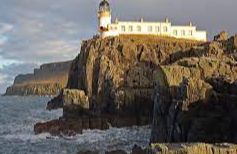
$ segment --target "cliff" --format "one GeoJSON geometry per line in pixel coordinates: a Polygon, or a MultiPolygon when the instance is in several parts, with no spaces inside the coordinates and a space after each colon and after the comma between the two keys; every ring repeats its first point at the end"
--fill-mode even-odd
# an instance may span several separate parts
{"type": "Polygon", "coordinates": [[[204,142],[213,143],[226,142],[237,143],[237,136],[235,132],[237,128],[237,62],[235,56],[237,52],[237,35],[226,39],[228,38],[217,39],[210,43],[195,49],[196,55],[191,57],[183,57],[178,59],[167,65],[160,66],[154,74],[155,82],[156,83],[154,97],[154,108],[153,127],[152,131],[151,142],[204,142]]]}
{"type": "Polygon", "coordinates": [[[63,117],[64,121],[54,121],[46,123],[46,127],[44,124],[37,124],[34,130],[38,133],[50,130],[56,130],[59,132],[67,128],[68,128],[66,122],[76,118],[77,124],[72,129],[77,132],[81,129],[95,128],[104,129],[113,126],[117,127],[137,125],[145,125],[150,123],[152,118],[153,98],[152,96],[154,88],[152,75],[158,64],[162,63],[166,64],[176,59],[172,55],[179,52],[185,55],[185,51],[195,46],[204,43],[195,41],[174,39],[174,38],[150,36],[119,36],[121,37],[108,38],[104,39],[96,38],[85,41],[82,44],[80,54],[73,60],[71,69],[70,69],[67,87],[61,91],[60,95],[48,103],[48,109],[63,107],[63,117]],[[51,128],[59,123],[62,127],[51,128]]]}
{"type": "Polygon", "coordinates": [[[82,129],[106,129],[112,126],[117,127],[152,124],[152,128],[151,143],[164,142],[228,142],[237,143],[237,137],[235,132],[237,124],[237,95],[237,35],[229,38],[223,33],[215,37],[214,41],[205,43],[164,37],[142,36],[124,36],[102,39],[96,38],[82,42],[81,53],[73,60],[69,75],[69,79],[67,85],[56,98],[49,102],[48,109],[52,109],[56,107],[63,107],[63,116],[58,120],[54,120],[49,122],[36,124],[34,129],[36,133],[49,132],[55,135],[63,133],[70,135],[81,132],[82,129]]]}
{"type": "MultiPolygon", "coordinates": [[[[151,151],[155,154],[233,154],[237,153],[237,146],[233,144],[213,144],[195,143],[191,143],[187,144],[154,144],[152,145],[152,149],[151,151]]],[[[144,154],[146,153],[145,151],[144,154]]]]}
{"type": "MultiPolygon", "coordinates": [[[[107,152],[104,153],[106,154],[236,154],[237,152],[237,145],[233,144],[221,143],[223,144],[215,144],[195,143],[179,143],[173,144],[175,143],[171,143],[163,144],[165,143],[161,143],[157,144],[152,144],[150,148],[144,149],[135,145],[133,148],[131,152],[129,152],[129,153],[122,150],[118,150],[107,152]]],[[[83,152],[78,152],[78,154],[98,154],[101,152],[97,151],[87,151],[83,152]]]]}
{"type": "Polygon", "coordinates": [[[5,95],[19,95],[23,96],[28,95],[54,95],[58,94],[60,90],[66,86],[68,78],[68,73],[71,65],[71,61],[67,61],[69,62],[63,62],[53,63],[41,65],[39,69],[35,69],[33,74],[18,75],[15,79],[13,85],[7,88],[5,95]]]}

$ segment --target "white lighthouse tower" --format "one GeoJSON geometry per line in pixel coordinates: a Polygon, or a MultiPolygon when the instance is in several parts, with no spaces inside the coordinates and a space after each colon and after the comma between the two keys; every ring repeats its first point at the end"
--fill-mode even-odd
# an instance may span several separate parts
{"type": "Polygon", "coordinates": [[[109,3],[107,0],[103,0],[100,4],[99,6],[98,17],[98,21],[99,31],[102,37],[107,37],[106,34],[109,33],[109,26],[111,23],[111,11],[109,3]]]}
{"type": "Polygon", "coordinates": [[[104,38],[110,36],[115,36],[114,32],[112,30],[111,32],[110,26],[112,22],[111,11],[109,2],[107,0],[103,0],[99,5],[98,18],[98,26],[99,32],[101,37],[104,38]]]}

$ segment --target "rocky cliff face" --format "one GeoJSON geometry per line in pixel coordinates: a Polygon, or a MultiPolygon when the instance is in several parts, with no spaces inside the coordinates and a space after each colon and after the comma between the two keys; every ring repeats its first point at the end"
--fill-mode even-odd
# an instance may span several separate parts
{"type": "Polygon", "coordinates": [[[162,62],[169,61],[170,59],[169,55],[173,52],[180,50],[185,50],[198,42],[193,42],[163,39],[144,37],[120,37],[118,38],[112,38],[103,40],[99,39],[88,40],[83,43],[81,53],[73,62],[69,75],[69,81],[67,87],[69,89],[76,89],[83,90],[89,99],[90,105],[90,109],[96,112],[109,114],[118,112],[118,114],[133,115],[140,114],[146,116],[150,114],[150,110],[152,107],[153,102],[151,97],[153,90],[152,73],[154,69],[154,66],[162,62]]]}
{"type": "Polygon", "coordinates": [[[210,143],[221,142],[228,142],[237,143],[237,137],[235,131],[237,127],[237,62],[234,55],[237,53],[237,45],[235,41],[237,36],[232,37],[228,39],[225,37],[219,37],[217,36],[215,41],[205,45],[200,46],[195,49],[196,54],[191,57],[183,57],[178,59],[167,65],[160,66],[160,68],[154,74],[154,78],[156,79],[154,108],[153,127],[152,131],[151,142],[206,142],[210,143]]]}
{"type": "MultiPolygon", "coordinates": [[[[237,146],[233,144],[213,144],[195,143],[191,143],[187,144],[156,144],[152,145],[152,152],[150,153],[161,154],[233,154],[237,153],[237,146]]],[[[145,151],[144,154],[146,153],[145,151]]]]}
{"type": "MultiPolygon", "coordinates": [[[[85,41],[82,43],[81,52],[72,63],[72,66],[70,70],[68,83],[66,89],[62,91],[60,95],[49,102],[48,109],[63,107],[64,111],[63,116],[64,119],[84,119],[82,123],[89,123],[86,128],[94,127],[91,121],[96,118],[100,117],[102,122],[98,124],[98,128],[104,128],[104,123],[107,125],[118,126],[142,125],[147,124],[152,120],[153,96],[153,92],[154,88],[153,83],[153,73],[159,63],[169,63],[178,57],[171,56],[178,52],[184,55],[186,55],[185,51],[190,49],[192,47],[203,43],[200,42],[161,37],[143,36],[122,36],[118,37],[102,39],[98,38],[85,41]]],[[[39,132],[43,131],[41,128],[39,132]]]]}
{"type": "Polygon", "coordinates": [[[71,65],[71,61],[67,61],[69,62],[63,62],[46,64],[42,65],[39,69],[35,69],[33,74],[31,74],[19,75],[15,78],[14,83],[12,86],[7,88],[5,96],[6,95],[54,95],[58,94],[61,89],[65,87],[68,79],[68,73],[71,65]]]}
{"type": "Polygon", "coordinates": [[[225,33],[222,33],[215,37],[215,41],[206,43],[166,38],[147,36],[124,36],[102,39],[92,39],[83,42],[80,54],[76,58],[73,62],[70,70],[68,83],[66,88],[61,91],[60,95],[49,102],[48,107],[50,109],[59,106],[63,107],[64,112],[63,117],[58,120],[45,123],[38,123],[35,127],[35,133],[49,132],[58,134],[62,133],[74,134],[71,132],[78,132],[82,129],[94,128],[105,129],[111,126],[121,127],[122,126],[140,125],[149,124],[153,118],[152,127],[151,143],[162,142],[237,142],[237,137],[235,131],[237,128],[237,63],[236,59],[237,47],[237,36],[228,38],[225,33]]]}
{"type": "MultiPolygon", "coordinates": [[[[141,148],[136,145],[133,148],[131,152],[129,152],[129,153],[122,150],[117,150],[113,151],[105,152],[105,154],[236,154],[237,152],[237,146],[234,144],[229,144],[225,143],[219,144],[215,144],[195,143],[175,143],[177,144],[171,143],[164,144],[158,143],[160,144],[152,144],[150,148],[144,149],[141,148]]],[[[78,154],[98,154],[101,152],[97,151],[87,151],[83,152],[78,152],[78,154]]]]}

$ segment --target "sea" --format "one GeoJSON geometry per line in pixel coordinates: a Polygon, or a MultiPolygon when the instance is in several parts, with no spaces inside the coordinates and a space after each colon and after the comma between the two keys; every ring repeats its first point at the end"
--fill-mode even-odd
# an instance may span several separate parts
{"type": "Polygon", "coordinates": [[[115,128],[111,128],[105,131],[99,130],[84,130],[82,134],[79,134],[73,137],[58,137],[52,136],[48,133],[37,135],[34,134],[33,128],[35,123],[40,122],[44,122],[50,120],[59,118],[62,114],[62,109],[51,111],[46,111],[46,105],[47,101],[51,99],[50,97],[16,97],[0,96],[0,154],[69,154],[75,154],[81,151],[98,151],[102,154],[106,151],[123,150],[128,152],[132,150],[132,149],[135,144],[142,147],[146,147],[148,145],[151,132],[150,126],[137,127],[115,128]]]}

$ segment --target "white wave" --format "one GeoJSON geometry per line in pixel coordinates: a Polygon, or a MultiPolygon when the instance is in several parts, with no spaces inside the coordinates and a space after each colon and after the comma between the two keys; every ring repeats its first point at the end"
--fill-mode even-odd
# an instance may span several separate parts
{"type": "Polygon", "coordinates": [[[57,139],[59,137],[54,137],[52,136],[48,133],[44,133],[39,135],[29,134],[8,134],[0,137],[7,140],[14,140],[12,141],[16,140],[27,141],[34,142],[51,138],[57,139]]]}

